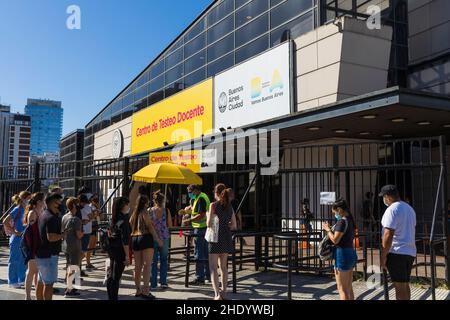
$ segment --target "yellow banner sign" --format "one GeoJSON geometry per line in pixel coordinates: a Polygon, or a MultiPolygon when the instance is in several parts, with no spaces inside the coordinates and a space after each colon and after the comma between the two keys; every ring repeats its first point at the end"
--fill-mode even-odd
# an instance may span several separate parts
{"type": "Polygon", "coordinates": [[[200,137],[203,134],[208,134],[212,132],[212,93],[213,83],[212,79],[209,79],[191,88],[185,90],[133,115],[132,122],[132,131],[131,154],[136,154],[158,148],[163,147],[165,143],[170,145],[200,137]]]}
{"type": "Polygon", "coordinates": [[[201,173],[201,165],[200,152],[197,150],[189,150],[191,151],[169,152],[162,152],[150,153],[149,158],[149,164],[162,163],[172,163],[187,167],[191,170],[196,173],[201,173]]]}

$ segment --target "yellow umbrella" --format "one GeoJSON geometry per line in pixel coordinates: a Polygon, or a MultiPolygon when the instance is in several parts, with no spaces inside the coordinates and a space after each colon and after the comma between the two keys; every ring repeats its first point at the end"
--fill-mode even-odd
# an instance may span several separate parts
{"type": "Polygon", "coordinates": [[[140,182],[149,183],[172,184],[193,184],[202,185],[202,178],[198,175],[188,168],[176,164],[170,163],[154,163],[156,164],[151,164],[141,169],[132,176],[132,180],[140,182]]]}

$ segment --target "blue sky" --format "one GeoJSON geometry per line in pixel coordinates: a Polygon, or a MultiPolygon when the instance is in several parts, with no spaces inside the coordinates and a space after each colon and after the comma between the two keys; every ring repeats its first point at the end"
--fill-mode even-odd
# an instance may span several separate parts
{"type": "Polygon", "coordinates": [[[45,98],[62,101],[64,110],[63,134],[84,126],[97,113],[146,66],[210,4],[212,0],[29,0],[0,0],[0,103],[12,105],[13,111],[22,112],[28,98],[45,98]],[[66,28],[66,21],[69,16],[66,12],[67,7],[74,4],[81,8],[81,30],[70,30],[66,28]]]}

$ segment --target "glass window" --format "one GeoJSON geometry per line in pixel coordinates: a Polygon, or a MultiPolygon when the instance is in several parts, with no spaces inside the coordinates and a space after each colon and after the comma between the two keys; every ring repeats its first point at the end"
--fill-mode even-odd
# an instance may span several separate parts
{"type": "Polygon", "coordinates": [[[147,103],[147,98],[145,98],[139,101],[134,104],[134,109],[133,107],[134,112],[136,112],[140,110],[144,109],[148,106],[147,103]]]}
{"type": "Polygon", "coordinates": [[[201,32],[205,30],[205,18],[203,18],[203,19],[196,23],[191,29],[185,36],[184,39],[185,39],[185,43],[191,40],[201,33],[201,32]]]}
{"type": "Polygon", "coordinates": [[[251,20],[263,12],[268,10],[268,0],[253,0],[253,1],[243,7],[237,11],[236,12],[236,27],[238,27],[251,20]]]}
{"type": "Polygon", "coordinates": [[[234,28],[234,16],[232,15],[227,18],[208,30],[208,44],[210,44],[222,37],[233,30],[234,28]]]}
{"type": "Polygon", "coordinates": [[[233,51],[234,47],[234,35],[230,34],[223,39],[208,47],[208,61],[212,61],[224,55],[233,51]]]}
{"type": "Polygon", "coordinates": [[[291,38],[296,38],[307,32],[308,32],[314,29],[313,20],[313,12],[311,11],[289,23],[286,24],[275,30],[271,32],[271,46],[274,46],[280,43],[286,31],[290,29],[291,34],[291,38]]]}
{"type": "Polygon", "coordinates": [[[184,78],[184,84],[185,88],[187,88],[196,84],[200,82],[206,78],[206,67],[204,67],[188,75],[184,78]]]}
{"type": "Polygon", "coordinates": [[[205,54],[206,50],[202,50],[202,51],[185,61],[185,74],[189,73],[197,69],[205,64],[206,57],[205,54]]]}
{"type": "MultiPolygon", "coordinates": [[[[286,0],[270,0],[270,3],[271,7],[275,6],[280,3],[286,0]]],[[[308,1],[310,0],[306,0],[308,1]]]]}
{"type": "Polygon", "coordinates": [[[268,35],[265,35],[237,50],[236,51],[236,59],[235,64],[239,63],[262,52],[267,49],[268,49],[269,45],[269,39],[268,35]]]}
{"type": "Polygon", "coordinates": [[[142,86],[142,87],[136,90],[135,93],[135,101],[138,101],[142,99],[147,96],[147,86],[142,86]]]}
{"type": "Polygon", "coordinates": [[[222,3],[213,8],[210,12],[207,17],[208,19],[208,26],[211,26],[218,21],[233,11],[234,7],[234,5],[233,0],[224,0],[222,3]]]}
{"type": "Polygon", "coordinates": [[[216,61],[209,64],[208,67],[207,77],[213,76],[222,71],[229,68],[229,67],[233,66],[234,62],[234,54],[232,53],[224,57],[217,60],[216,61]]]}
{"type": "Polygon", "coordinates": [[[183,90],[184,88],[184,84],[183,86],[182,80],[170,84],[170,85],[165,87],[164,92],[165,98],[167,98],[174,94],[183,90]]]}
{"type": "Polygon", "coordinates": [[[162,75],[157,78],[151,81],[148,86],[148,92],[149,94],[154,92],[162,88],[163,88],[164,84],[164,76],[162,75]]]}
{"type": "Polygon", "coordinates": [[[125,109],[124,110],[122,114],[122,120],[127,118],[131,116],[133,113],[133,106],[131,106],[125,109]]]}
{"type": "Polygon", "coordinates": [[[301,1],[295,0],[288,0],[282,4],[271,10],[271,28],[275,28],[298,15],[308,9],[312,8],[312,0],[305,0],[301,1]]]}
{"type": "Polygon", "coordinates": [[[164,91],[165,90],[161,89],[151,94],[148,98],[148,104],[149,106],[154,104],[164,99],[164,91]]]}
{"type": "Polygon", "coordinates": [[[183,76],[183,65],[182,63],[170,70],[165,73],[165,84],[169,84],[183,76]]]}
{"type": "Polygon", "coordinates": [[[183,60],[183,49],[181,48],[170,55],[166,57],[165,61],[166,69],[167,70],[171,68],[183,60]]]}
{"type": "Polygon", "coordinates": [[[202,34],[190,42],[186,44],[184,48],[185,52],[185,55],[184,55],[186,58],[189,57],[198,51],[204,48],[206,44],[206,36],[204,32],[203,34],[202,34]]]}
{"type": "Polygon", "coordinates": [[[169,54],[182,46],[184,42],[182,37],[181,39],[176,42],[167,52],[167,54],[169,54]]]}
{"type": "Polygon", "coordinates": [[[148,81],[148,71],[145,71],[138,80],[137,83],[137,87],[141,87],[142,85],[148,81]]]}
{"type": "Polygon", "coordinates": [[[116,113],[111,119],[111,124],[117,123],[117,122],[121,121],[121,113],[116,113]]]}
{"type": "Polygon", "coordinates": [[[241,7],[243,5],[249,1],[250,0],[235,0],[235,8],[237,9],[241,7]]]}
{"type": "Polygon", "coordinates": [[[126,107],[130,105],[134,102],[133,99],[133,94],[130,94],[126,96],[123,99],[123,107],[126,107]]]}
{"type": "Polygon", "coordinates": [[[120,99],[118,100],[117,100],[113,103],[111,107],[112,111],[112,114],[114,114],[121,110],[122,108],[122,100],[120,99]]]}
{"type": "Polygon", "coordinates": [[[268,14],[265,14],[252,22],[248,24],[236,31],[235,37],[236,47],[240,46],[262,34],[268,30],[268,14]]]}
{"type": "Polygon", "coordinates": [[[154,79],[155,78],[164,72],[164,60],[161,60],[161,61],[151,67],[150,72],[150,79],[154,79]]]}

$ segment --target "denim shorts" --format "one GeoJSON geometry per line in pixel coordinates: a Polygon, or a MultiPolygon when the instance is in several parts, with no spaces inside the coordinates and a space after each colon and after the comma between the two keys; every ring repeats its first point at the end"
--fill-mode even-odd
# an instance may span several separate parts
{"type": "Polygon", "coordinates": [[[49,258],[36,258],[36,263],[38,268],[39,282],[41,282],[45,284],[45,285],[49,285],[53,284],[57,282],[58,274],[58,255],[54,255],[49,258]]]}
{"type": "Polygon", "coordinates": [[[335,264],[334,268],[338,271],[346,272],[347,271],[351,271],[355,266],[357,261],[357,257],[356,252],[353,248],[343,248],[337,247],[335,250],[335,264]]]}

